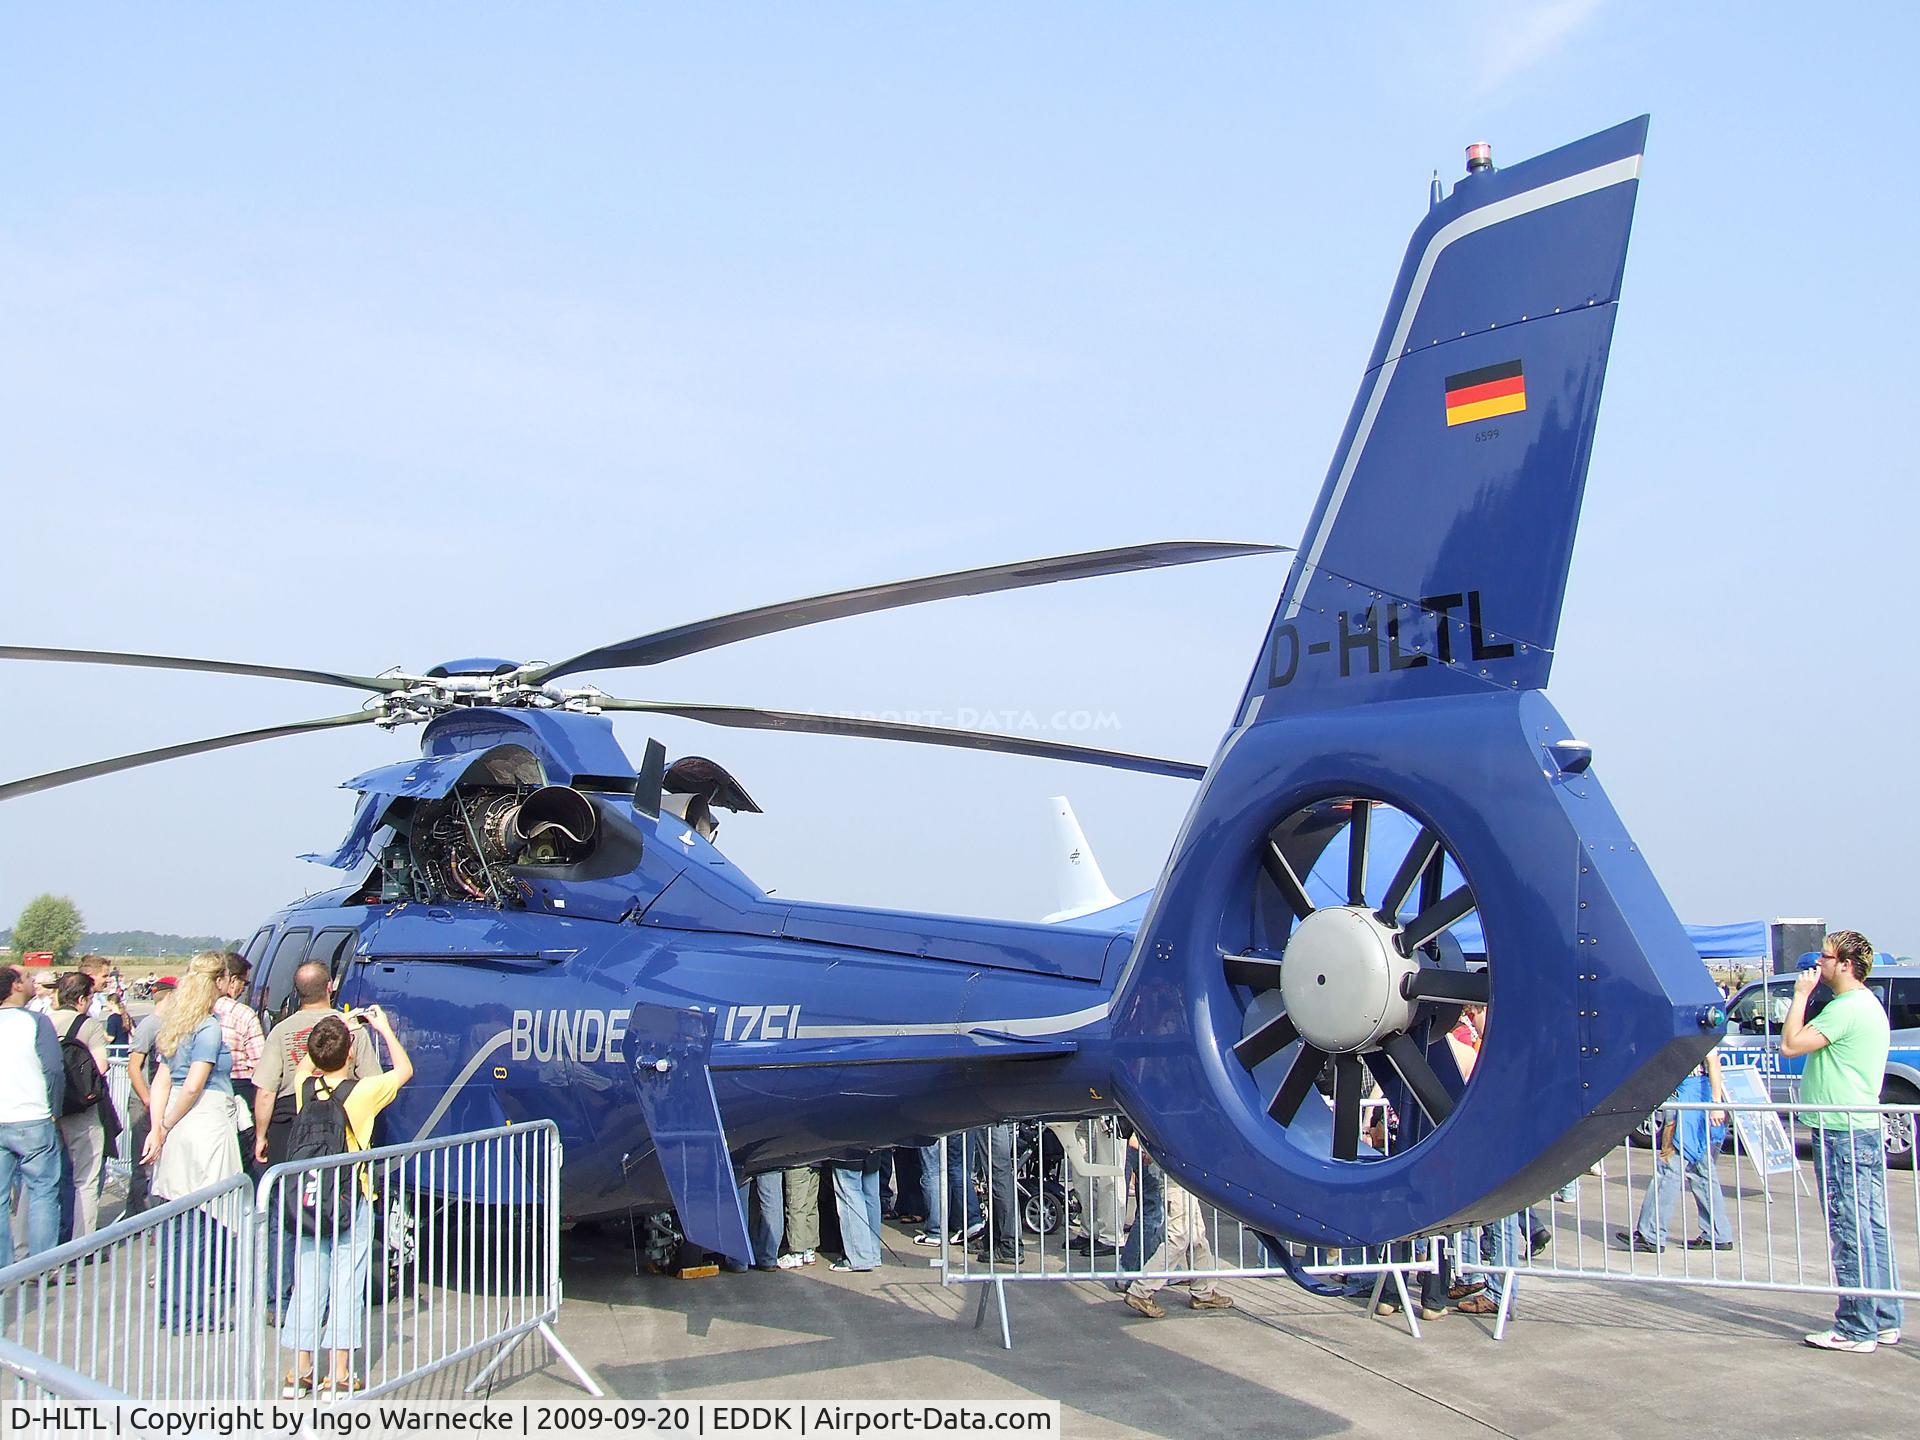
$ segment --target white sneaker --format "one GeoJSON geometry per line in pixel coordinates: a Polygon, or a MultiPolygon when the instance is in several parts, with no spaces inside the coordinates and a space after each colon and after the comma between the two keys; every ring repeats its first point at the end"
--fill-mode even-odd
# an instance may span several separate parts
{"type": "Polygon", "coordinates": [[[1826,1350],[1856,1353],[1871,1353],[1878,1349],[1877,1339],[1849,1340],[1834,1330],[1805,1335],[1804,1340],[1805,1345],[1826,1350]]]}
{"type": "Polygon", "coordinates": [[[779,1255],[777,1262],[778,1268],[785,1270],[801,1268],[804,1262],[800,1254],[792,1252],[779,1255]]]}
{"type": "Polygon", "coordinates": [[[1881,1330],[1878,1335],[1878,1343],[1882,1345],[1895,1346],[1900,1343],[1902,1332],[1898,1327],[1881,1330]]]}

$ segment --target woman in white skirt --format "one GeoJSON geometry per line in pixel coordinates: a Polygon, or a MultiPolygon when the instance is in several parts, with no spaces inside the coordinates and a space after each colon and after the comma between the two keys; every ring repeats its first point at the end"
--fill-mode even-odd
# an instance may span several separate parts
{"type": "MultiPolygon", "coordinates": [[[[232,1057],[213,1009],[226,963],[222,953],[202,952],[193,959],[170,1004],[155,1041],[156,1072],[150,1086],[151,1129],[142,1159],[155,1165],[151,1189],[156,1196],[178,1200],[241,1173],[233,1102],[232,1057]]],[[[228,1295],[235,1285],[229,1231],[203,1210],[182,1215],[169,1224],[173,1243],[162,1248],[174,1274],[163,1292],[164,1317],[176,1331],[216,1328],[217,1299],[210,1308],[208,1299],[228,1295]]]]}

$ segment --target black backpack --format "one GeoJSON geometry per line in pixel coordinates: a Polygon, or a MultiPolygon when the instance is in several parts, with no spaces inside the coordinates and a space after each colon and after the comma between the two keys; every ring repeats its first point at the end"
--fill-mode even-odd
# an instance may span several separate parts
{"type": "Polygon", "coordinates": [[[65,1116],[83,1114],[97,1107],[106,1092],[106,1080],[99,1068],[90,1049],[74,1037],[88,1017],[82,1012],[76,1016],[59,1043],[65,1078],[62,1112],[65,1116]]]}
{"type": "MultiPolygon", "coordinates": [[[[289,1225],[306,1234],[331,1237],[351,1224],[353,1206],[358,1194],[359,1166],[331,1166],[290,1176],[283,1195],[289,1225]]],[[[304,1082],[303,1102],[290,1127],[285,1157],[289,1163],[349,1154],[349,1120],[345,1105],[357,1082],[351,1078],[335,1088],[326,1088],[324,1079],[315,1075],[304,1082]]]]}

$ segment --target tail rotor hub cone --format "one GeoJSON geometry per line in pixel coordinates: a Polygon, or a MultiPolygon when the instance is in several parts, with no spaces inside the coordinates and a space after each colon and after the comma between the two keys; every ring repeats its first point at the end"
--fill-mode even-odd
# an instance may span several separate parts
{"type": "Polygon", "coordinates": [[[1281,980],[1281,997],[1303,1040],[1331,1054],[1354,1053],[1374,1048],[1388,1036],[1410,1028],[1417,1003],[1402,996],[1404,978],[1419,968],[1418,963],[1400,954],[1395,941],[1397,928],[1387,926],[1368,910],[1352,907],[1320,909],[1299,922],[1285,949],[1281,980]]]}

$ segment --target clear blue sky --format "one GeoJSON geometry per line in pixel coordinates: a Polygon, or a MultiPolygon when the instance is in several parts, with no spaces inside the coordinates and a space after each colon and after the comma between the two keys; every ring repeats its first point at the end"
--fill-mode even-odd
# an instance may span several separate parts
{"type": "MultiPolygon", "coordinates": [[[[1649,158],[1552,694],[1688,920],[1820,915],[1902,951],[1920,950],[1911,874],[1915,676],[1903,639],[1916,511],[1908,353],[1916,325],[1912,8],[1469,3],[1425,7],[336,6],[0,9],[0,463],[7,520],[3,633],[14,641],[379,669],[482,652],[537,659],[716,611],[873,580],[1157,537],[1299,537],[1434,168],[1451,179],[1472,139],[1509,162],[1650,110],[1649,158]]],[[[1261,559],[931,607],[778,637],[603,683],[621,693],[966,719],[1085,712],[1102,743],[1204,760],[1230,717],[1284,572],[1261,559]]],[[[657,724],[663,739],[730,764],[770,813],[730,821],[722,838],[755,878],[788,894],[1020,916],[1051,908],[1043,797],[1069,793],[1117,889],[1153,883],[1192,787],[1041,762],[657,724]]],[[[0,816],[0,924],[43,888],[72,894],[93,925],[236,933],[332,875],[291,857],[337,839],[351,808],[340,779],[411,751],[412,738],[368,731],[255,746],[11,802],[0,816]]],[[[196,736],[351,708],[347,692],[217,677],[6,665],[0,729],[9,777],[196,736]]]]}

